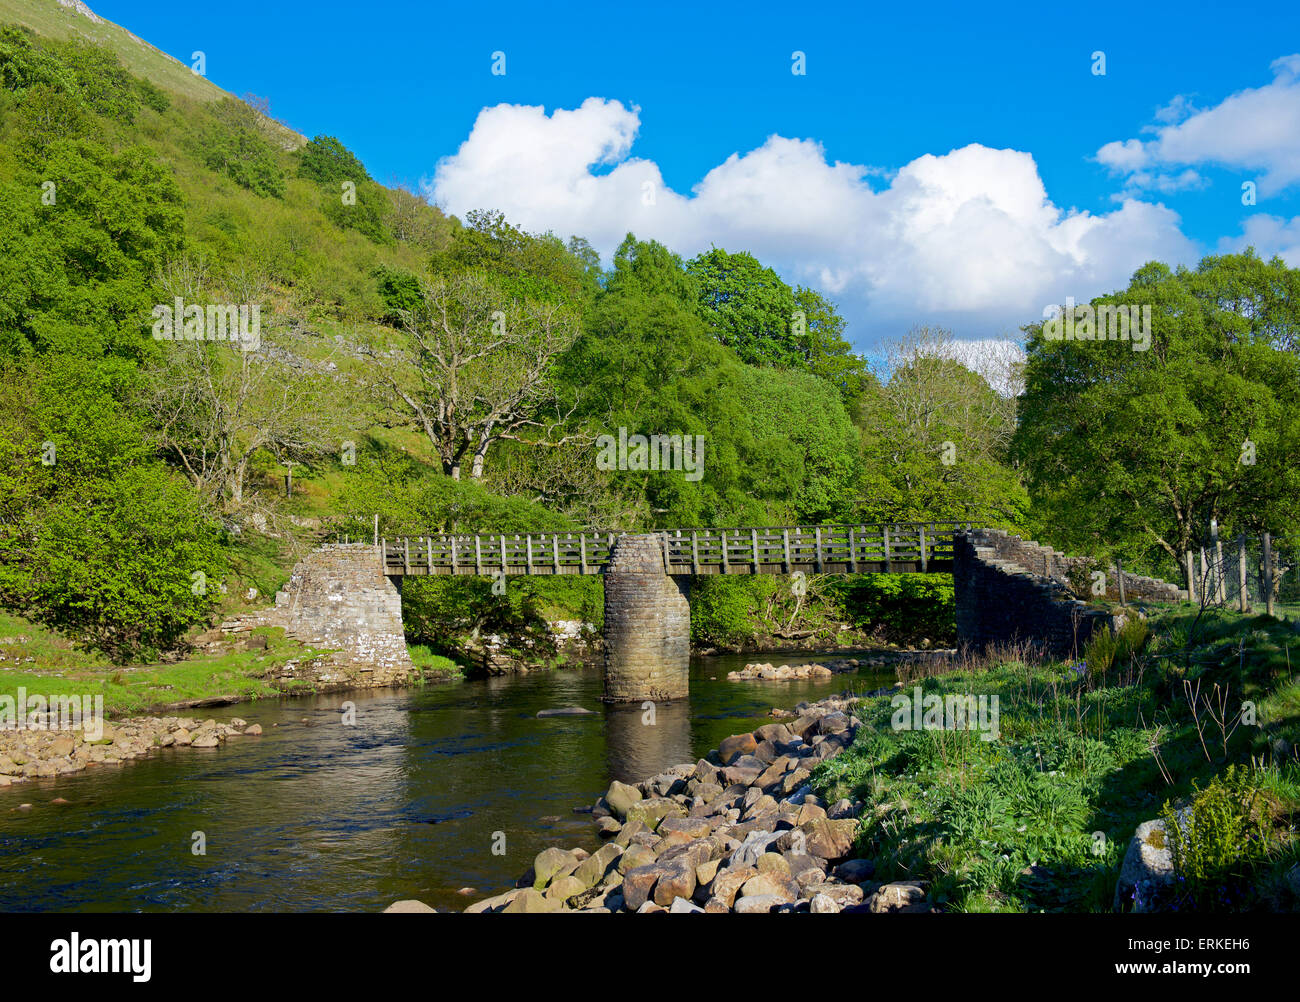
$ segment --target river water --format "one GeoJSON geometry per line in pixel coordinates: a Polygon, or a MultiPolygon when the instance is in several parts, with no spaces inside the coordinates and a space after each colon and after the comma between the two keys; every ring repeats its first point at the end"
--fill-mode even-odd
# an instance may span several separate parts
{"type": "MultiPolygon", "coordinates": [[[[403,897],[457,910],[484,896],[507,890],[547,845],[596,847],[590,815],[572,809],[590,806],[612,779],[637,780],[706,755],[723,737],[771,721],[766,712],[852,688],[859,691],[891,683],[892,670],[869,669],[820,681],[728,682],[724,676],[753,658],[724,656],[692,659],[689,700],[657,705],[652,726],[640,707],[619,710],[601,705],[600,669],[564,670],[424,686],[420,689],[339,694],[249,703],[208,711],[224,722],[236,715],[265,728],[263,737],[235,738],[219,749],[167,749],[117,767],[101,767],[57,781],[30,781],[0,791],[0,911],[376,911],[403,897]],[[592,716],[536,717],[539,710],[569,706],[595,710],[592,716]],[[356,725],[343,726],[340,707],[355,703],[356,725]],[[194,853],[201,834],[206,852],[194,853]]],[[[762,659],[795,664],[818,659],[811,654],[762,659]]]]}

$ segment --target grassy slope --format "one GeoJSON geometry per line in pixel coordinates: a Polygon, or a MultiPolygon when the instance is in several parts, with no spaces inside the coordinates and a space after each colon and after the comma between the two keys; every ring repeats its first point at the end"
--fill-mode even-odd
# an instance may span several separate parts
{"type": "MultiPolygon", "coordinates": [[[[998,695],[1000,737],[987,742],[971,731],[894,730],[890,697],[878,697],[858,709],[867,726],[849,750],[820,768],[813,780],[825,798],[856,797],[866,802],[858,848],[878,862],[878,879],[928,879],[933,900],[945,909],[977,911],[1108,910],[1127,842],[1138,823],[1160,816],[1165,801],[1183,802],[1233,761],[1269,763],[1255,775],[1277,836],[1273,878],[1297,860],[1296,823],[1300,818],[1300,773],[1293,750],[1300,741],[1300,685],[1292,672],[1300,641],[1290,623],[1229,613],[1207,613],[1188,642],[1195,613],[1186,605],[1153,621],[1152,641],[1129,667],[1082,678],[1063,664],[1033,666],[1010,660],[979,670],[923,680],[925,693],[998,695]],[[1227,741],[1202,708],[1203,742],[1184,695],[1184,678],[1209,695],[1217,682],[1227,693],[1229,722],[1245,698],[1256,705],[1259,726],[1240,725],[1227,741]]],[[[1295,902],[1272,899],[1264,907],[1295,907],[1295,902]]],[[[1255,874],[1250,881],[1268,887],[1267,875],[1255,874]]]]}
{"type": "MultiPolygon", "coordinates": [[[[214,101],[230,95],[205,78],[193,72],[188,65],[163,52],[124,28],[100,17],[97,22],[70,8],[62,6],[55,0],[0,0],[0,22],[20,24],[41,35],[61,40],[71,37],[79,37],[110,48],[131,73],[149,80],[157,86],[174,94],[201,101],[214,101]]],[[[282,125],[276,125],[283,145],[292,149],[305,141],[305,137],[282,125]]]]}

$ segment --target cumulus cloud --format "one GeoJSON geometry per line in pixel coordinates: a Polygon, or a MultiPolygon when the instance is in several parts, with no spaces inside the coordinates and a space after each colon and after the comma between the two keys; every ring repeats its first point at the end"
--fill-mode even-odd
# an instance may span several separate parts
{"type": "Polygon", "coordinates": [[[1273,194],[1300,181],[1300,53],[1275,60],[1270,66],[1275,79],[1263,86],[1234,93],[1214,107],[1197,110],[1181,95],[1155,114],[1164,125],[1144,129],[1155,137],[1148,140],[1130,139],[1106,143],[1096,153],[1097,160],[1118,173],[1129,175],[1129,184],[1135,188],[1172,191],[1170,169],[1195,165],[1215,165],[1239,170],[1264,171],[1258,183],[1261,195],[1273,194]]]}
{"type": "Polygon", "coordinates": [[[818,141],[773,135],[754,150],[733,154],[706,174],[687,194],[668,189],[656,164],[631,154],[640,125],[640,108],[593,97],[574,110],[502,105],[481,110],[469,136],[455,154],[440,160],[426,193],[454,214],[492,206],[528,230],[583,235],[607,258],[627,232],[656,239],[688,257],[712,246],[750,251],[794,282],[815,286],[838,300],[859,345],[919,323],[945,324],[961,338],[1008,331],[1041,317],[1044,306],[1122,288],[1135,268],[1151,259],[1186,260],[1196,251],[1179,230],[1179,216],[1164,206],[1126,197],[1112,212],[1097,214],[1060,208],[1050,200],[1030,153],[973,144],[938,155],[926,154],[902,166],[876,189],[868,180],[882,175],[878,167],[829,161],[818,141]]]}
{"type": "Polygon", "coordinates": [[[1240,236],[1220,239],[1218,249],[1220,253],[1239,253],[1252,245],[1263,258],[1268,259],[1275,255],[1279,256],[1291,267],[1300,268],[1300,216],[1294,217],[1288,221],[1282,218],[1266,214],[1248,216],[1240,236]]]}

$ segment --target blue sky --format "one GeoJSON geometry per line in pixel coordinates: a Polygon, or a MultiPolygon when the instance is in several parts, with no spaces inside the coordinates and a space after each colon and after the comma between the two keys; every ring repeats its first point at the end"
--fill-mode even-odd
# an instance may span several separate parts
{"type": "Polygon", "coordinates": [[[998,335],[1039,316],[1041,305],[1121,287],[1134,267],[1150,257],[1192,263],[1202,254],[1254,242],[1300,266],[1300,8],[1290,4],[1200,5],[1093,4],[1075,11],[1018,3],[993,13],[965,3],[827,7],[774,4],[553,8],[538,4],[266,3],[231,0],[215,5],[99,0],[92,8],[187,63],[195,49],[205,52],[209,79],[233,93],[269,96],[274,114],[305,134],[332,133],[357,152],[378,180],[405,179],[456,213],[480,205],[499,207],[528,228],[586,235],[606,254],[628,228],[690,255],[711,244],[753,251],[792,281],[817,286],[840,303],[855,341],[864,348],[915,323],[941,323],[965,339],[998,335]],[[1257,205],[1242,205],[1244,181],[1258,183],[1257,205]],[[791,74],[793,51],[806,53],[807,75],[791,74]],[[490,72],[496,51],[505,52],[505,75],[490,72]],[[1105,53],[1105,75],[1093,74],[1095,51],[1105,53]]]}

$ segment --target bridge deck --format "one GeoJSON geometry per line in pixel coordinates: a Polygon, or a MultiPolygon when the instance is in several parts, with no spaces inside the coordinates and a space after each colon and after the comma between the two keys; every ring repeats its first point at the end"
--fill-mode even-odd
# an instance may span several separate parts
{"type": "MultiPolygon", "coordinates": [[[[942,522],[677,530],[656,532],[662,541],[665,572],[671,575],[826,573],[951,573],[953,536],[956,530],[970,527],[969,523],[942,522]]],[[[620,532],[582,532],[416,536],[383,539],[381,552],[386,574],[396,577],[410,575],[522,575],[601,574],[620,532]]]]}

